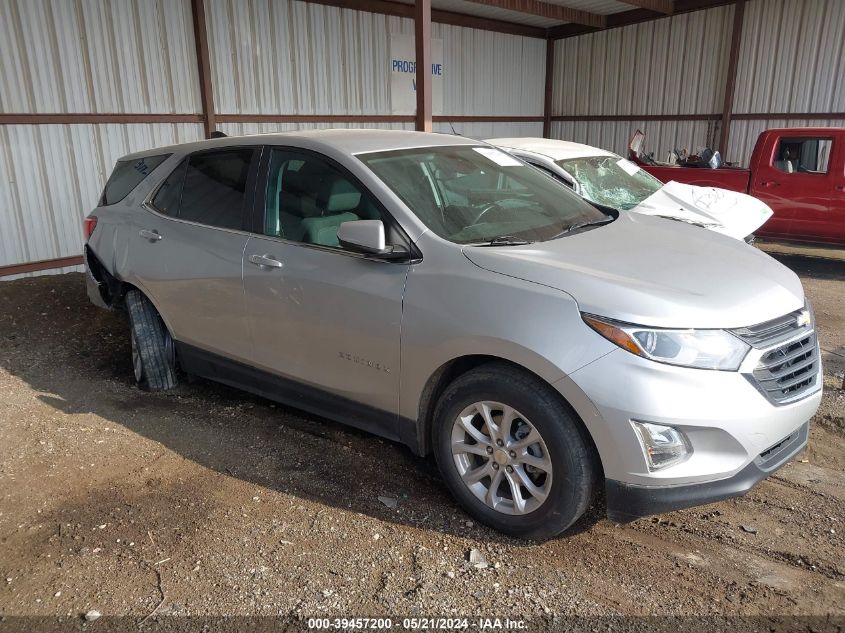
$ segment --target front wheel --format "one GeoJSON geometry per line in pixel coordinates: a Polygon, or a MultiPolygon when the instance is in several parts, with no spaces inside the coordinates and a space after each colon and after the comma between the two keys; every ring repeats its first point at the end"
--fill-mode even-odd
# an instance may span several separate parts
{"type": "Polygon", "coordinates": [[[463,375],[447,388],[439,401],[435,414],[434,433],[435,456],[447,486],[466,511],[483,523],[512,536],[542,540],[558,535],[572,525],[585,511],[592,500],[597,481],[596,460],[591,443],[579,421],[551,387],[527,373],[503,364],[489,364],[463,375]]]}

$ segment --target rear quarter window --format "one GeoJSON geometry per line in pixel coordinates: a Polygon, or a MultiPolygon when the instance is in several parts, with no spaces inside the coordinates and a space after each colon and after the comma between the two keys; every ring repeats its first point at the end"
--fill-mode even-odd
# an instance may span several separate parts
{"type": "Polygon", "coordinates": [[[185,159],[174,169],[159,188],[151,202],[153,207],[161,213],[170,216],[177,217],[179,213],[179,208],[187,166],[187,159],[185,159]]]}
{"type": "Polygon", "coordinates": [[[104,188],[100,202],[100,206],[112,205],[122,200],[165,160],[170,154],[147,156],[134,159],[118,161],[104,188]]]}

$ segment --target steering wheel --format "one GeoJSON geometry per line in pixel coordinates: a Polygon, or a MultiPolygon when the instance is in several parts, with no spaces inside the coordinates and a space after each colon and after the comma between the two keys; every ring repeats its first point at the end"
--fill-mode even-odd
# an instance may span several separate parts
{"type": "Polygon", "coordinates": [[[494,209],[498,208],[502,208],[498,202],[492,202],[484,206],[472,222],[471,225],[475,225],[479,223],[485,214],[494,209]]]}

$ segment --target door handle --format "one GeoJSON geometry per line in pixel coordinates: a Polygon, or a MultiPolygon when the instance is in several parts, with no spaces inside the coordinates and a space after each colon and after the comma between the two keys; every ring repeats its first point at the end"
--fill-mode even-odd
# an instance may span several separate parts
{"type": "Polygon", "coordinates": [[[283,268],[283,263],[268,254],[262,255],[253,254],[249,256],[249,261],[253,264],[263,268],[283,268]]]}
{"type": "Polygon", "coordinates": [[[766,187],[770,188],[779,186],[779,183],[775,181],[765,181],[761,183],[761,184],[766,187]]]}
{"type": "Polygon", "coordinates": [[[143,229],[139,231],[139,236],[152,242],[160,241],[164,237],[156,230],[143,229]]]}
{"type": "Polygon", "coordinates": [[[835,187],[836,190],[841,192],[845,192],[845,185],[840,184],[835,187]]]}

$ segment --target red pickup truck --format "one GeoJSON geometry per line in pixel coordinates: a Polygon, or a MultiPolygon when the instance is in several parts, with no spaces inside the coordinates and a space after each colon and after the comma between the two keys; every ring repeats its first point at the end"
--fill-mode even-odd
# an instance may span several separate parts
{"type": "Polygon", "coordinates": [[[771,207],[774,215],[754,233],[761,238],[802,242],[845,245],[845,128],[783,128],[766,130],[759,136],[751,157],[749,170],[725,165],[712,169],[713,160],[708,166],[708,156],[702,156],[697,166],[671,164],[658,162],[641,153],[644,136],[638,129],[632,138],[629,147],[629,158],[663,182],[674,181],[695,185],[718,187],[753,195],[771,207]]]}

